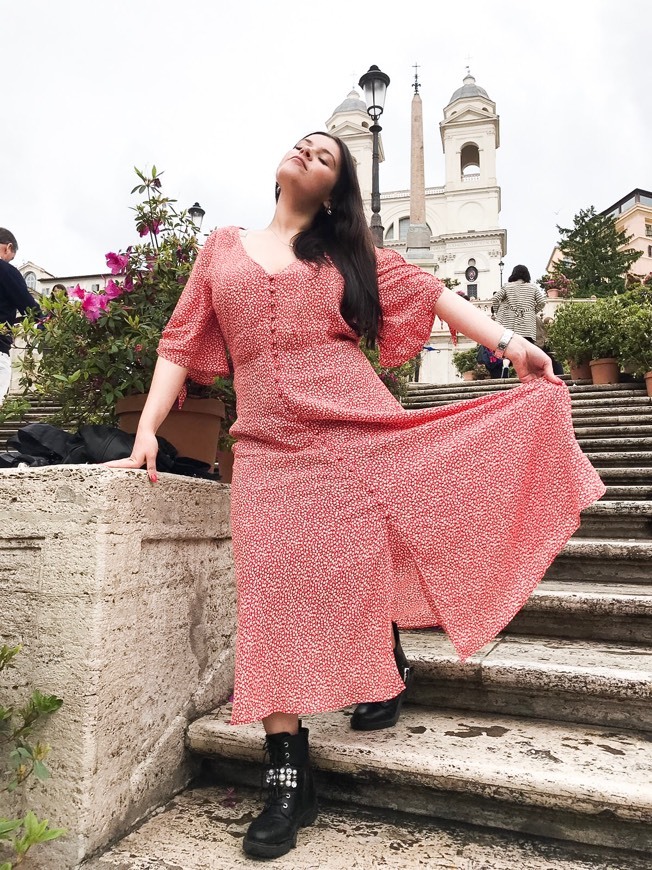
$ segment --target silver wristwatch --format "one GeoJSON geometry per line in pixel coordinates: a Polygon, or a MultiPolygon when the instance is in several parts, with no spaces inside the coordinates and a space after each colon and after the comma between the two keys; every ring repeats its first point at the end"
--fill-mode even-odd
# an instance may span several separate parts
{"type": "Polygon", "coordinates": [[[508,345],[514,334],[514,330],[506,329],[503,333],[494,352],[494,356],[499,359],[503,359],[505,351],[508,345]]]}

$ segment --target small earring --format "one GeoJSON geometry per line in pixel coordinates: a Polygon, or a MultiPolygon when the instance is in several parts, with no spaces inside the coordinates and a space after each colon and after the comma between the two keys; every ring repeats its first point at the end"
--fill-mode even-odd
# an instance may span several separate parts
{"type": "Polygon", "coordinates": [[[332,209],[330,205],[328,205],[325,210],[326,210],[327,215],[331,216],[332,214],[332,209]]]}

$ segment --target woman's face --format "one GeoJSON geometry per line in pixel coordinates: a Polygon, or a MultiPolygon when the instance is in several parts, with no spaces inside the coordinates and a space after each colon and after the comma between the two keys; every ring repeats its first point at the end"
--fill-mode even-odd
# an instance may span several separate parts
{"type": "Polygon", "coordinates": [[[321,204],[326,204],[339,176],[341,160],[340,150],[337,142],[326,136],[318,134],[300,140],[283,158],[277,169],[276,180],[284,193],[292,193],[310,201],[317,207],[321,204]]]}

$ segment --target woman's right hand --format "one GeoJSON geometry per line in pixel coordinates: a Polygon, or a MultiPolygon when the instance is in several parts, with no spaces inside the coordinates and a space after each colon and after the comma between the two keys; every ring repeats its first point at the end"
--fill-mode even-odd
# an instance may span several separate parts
{"type": "Polygon", "coordinates": [[[154,483],[157,483],[156,459],[158,451],[158,442],[155,433],[150,430],[142,430],[138,429],[133,449],[130,457],[124,459],[107,462],[102,464],[108,467],[115,468],[126,468],[139,469],[146,465],[149,480],[154,483]]]}

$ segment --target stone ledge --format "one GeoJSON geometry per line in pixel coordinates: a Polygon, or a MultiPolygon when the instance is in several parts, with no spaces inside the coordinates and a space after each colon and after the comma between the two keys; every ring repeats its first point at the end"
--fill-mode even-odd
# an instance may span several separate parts
{"type": "MultiPolygon", "coordinates": [[[[163,473],[156,485],[149,484],[145,471],[114,471],[101,466],[52,466],[0,471],[0,502],[5,510],[0,541],[0,606],[3,641],[24,643],[18,666],[0,685],[1,698],[23,699],[28,685],[61,696],[65,704],[38,735],[53,746],[50,761],[53,778],[30,794],[30,804],[38,815],[68,828],[71,834],[41,850],[44,868],[66,870],[125,830],[188,783],[196,769],[183,748],[186,723],[228,697],[232,682],[235,605],[229,526],[229,486],[163,473]]],[[[21,796],[14,796],[12,809],[21,809],[21,796]]],[[[30,866],[39,867],[37,850],[30,866]]]]}

